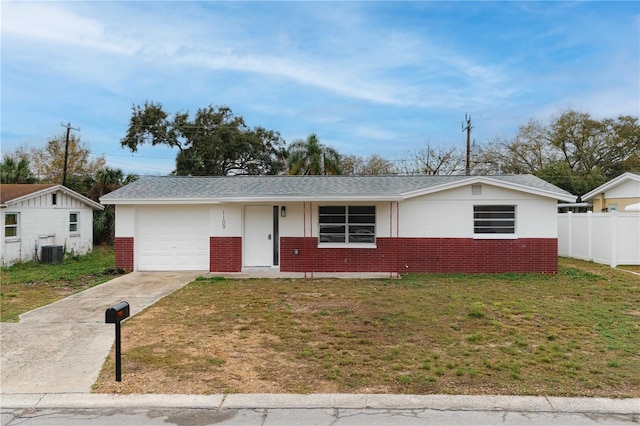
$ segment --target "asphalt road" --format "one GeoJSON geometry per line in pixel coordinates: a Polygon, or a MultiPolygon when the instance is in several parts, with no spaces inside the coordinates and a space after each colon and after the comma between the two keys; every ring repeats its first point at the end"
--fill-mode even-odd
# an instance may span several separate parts
{"type": "Polygon", "coordinates": [[[640,416],[631,414],[599,413],[570,413],[491,410],[475,411],[419,409],[307,409],[302,408],[274,409],[225,409],[221,410],[196,408],[187,409],[183,408],[113,408],[67,409],[26,409],[2,410],[2,426],[34,426],[38,425],[55,426],[102,426],[125,425],[156,426],[177,425],[188,426],[223,425],[261,425],[295,426],[306,425],[330,426],[349,425],[357,426],[392,425],[404,426],[415,425],[495,425],[499,424],[516,425],[629,425],[640,423],[640,416]]]}
{"type": "Polygon", "coordinates": [[[520,425],[615,425],[640,423],[640,399],[574,398],[519,396],[396,395],[320,394],[313,395],[279,394],[179,395],[114,395],[92,394],[2,394],[1,414],[2,426],[33,425],[61,426],[88,425],[96,426],[129,425],[170,425],[193,426],[218,425],[357,425],[493,425],[497,424],[520,425]]]}

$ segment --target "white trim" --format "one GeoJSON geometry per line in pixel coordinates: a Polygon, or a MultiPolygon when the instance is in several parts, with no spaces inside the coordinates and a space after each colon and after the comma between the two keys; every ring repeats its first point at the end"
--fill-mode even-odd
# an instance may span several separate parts
{"type": "Polygon", "coordinates": [[[630,180],[640,182],[640,175],[630,172],[626,172],[619,176],[602,185],[587,193],[582,196],[582,201],[585,201],[595,197],[601,193],[606,191],[612,188],[625,181],[630,180]]]}
{"type": "Polygon", "coordinates": [[[480,176],[475,176],[470,178],[422,189],[401,194],[403,200],[424,195],[440,192],[464,186],[476,184],[483,184],[490,185],[502,188],[509,189],[559,200],[569,202],[575,202],[577,197],[570,195],[570,196],[547,190],[536,188],[529,186],[510,182],[506,182],[488,177],[480,176]]]}
{"type": "Polygon", "coordinates": [[[518,236],[515,234],[474,234],[473,237],[474,240],[513,240],[518,239],[518,236]]]}
{"type": "Polygon", "coordinates": [[[19,240],[21,236],[21,217],[20,212],[8,211],[4,212],[4,219],[3,221],[4,227],[2,231],[3,238],[6,242],[9,239],[19,240]],[[7,215],[15,215],[15,224],[7,224],[7,215]],[[15,236],[6,236],[6,232],[7,228],[15,228],[15,236]]]}
{"type": "Polygon", "coordinates": [[[377,249],[377,243],[320,243],[319,241],[317,247],[320,249],[328,248],[332,249],[339,248],[348,248],[369,249],[377,249]]]}
{"type": "Polygon", "coordinates": [[[79,211],[75,211],[71,210],[73,211],[69,211],[68,220],[68,231],[70,234],[70,236],[78,236],[80,232],[80,213],[79,211]],[[71,219],[71,215],[76,215],[76,219],[74,223],[71,219]],[[70,229],[75,223],[75,230],[70,229]]]}
{"type": "MultiPolygon", "coordinates": [[[[54,186],[37,191],[32,192],[28,194],[5,201],[2,205],[2,207],[7,207],[25,200],[43,195],[61,192],[86,204],[96,210],[102,210],[106,207],[78,193],[61,185],[54,186]]],[[[59,208],[60,202],[57,196],[57,204],[52,206],[54,208],[59,208]]]]}

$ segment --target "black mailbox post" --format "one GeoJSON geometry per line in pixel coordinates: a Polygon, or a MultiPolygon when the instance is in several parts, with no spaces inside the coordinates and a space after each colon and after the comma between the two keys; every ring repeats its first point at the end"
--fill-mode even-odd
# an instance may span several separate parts
{"type": "Polygon", "coordinates": [[[105,323],[115,323],[115,352],[116,376],[115,380],[119,382],[121,381],[121,321],[122,321],[130,316],[130,305],[125,301],[123,301],[107,309],[105,313],[105,323]]]}

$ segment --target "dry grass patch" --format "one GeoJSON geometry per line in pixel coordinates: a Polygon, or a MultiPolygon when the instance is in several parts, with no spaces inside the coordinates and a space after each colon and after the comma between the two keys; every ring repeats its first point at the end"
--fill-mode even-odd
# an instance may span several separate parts
{"type": "Polygon", "coordinates": [[[126,322],[123,328],[123,382],[113,381],[113,353],[108,360],[93,390],[97,392],[134,393],[313,393],[336,392],[354,393],[461,394],[531,394],[585,396],[640,396],[640,317],[632,313],[640,309],[640,277],[591,263],[562,259],[559,275],[510,274],[488,275],[416,275],[397,280],[243,280],[199,279],[126,322]]]}

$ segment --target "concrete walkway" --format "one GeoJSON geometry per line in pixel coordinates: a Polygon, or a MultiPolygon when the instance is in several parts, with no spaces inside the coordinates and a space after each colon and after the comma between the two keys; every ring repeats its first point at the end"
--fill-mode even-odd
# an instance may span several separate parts
{"type": "Polygon", "coordinates": [[[105,324],[105,309],[125,299],[130,305],[131,316],[190,282],[198,276],[205,275],[206,271],[196,272],[179,272],[131,273],[45,306],[21,315],[19,323],[0,323],[0,389],[1,393],[64,393],[89,392],[114,342],[114,324],[105,324]]]}

